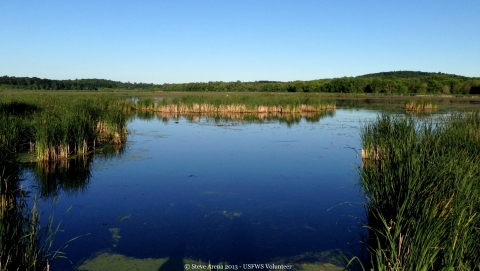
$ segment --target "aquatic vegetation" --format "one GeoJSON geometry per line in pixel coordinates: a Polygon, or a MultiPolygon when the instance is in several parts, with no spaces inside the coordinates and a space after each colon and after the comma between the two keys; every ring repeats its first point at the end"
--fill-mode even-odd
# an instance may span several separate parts
{"type": "Polygon", "coordinates": [[[190,113],[186,114],[150,111],[140,111],[135,112],[137,113],[132,117],[135,118],[150,120],[155,118],[163,122],[167,123],[171,120],[177,120],[181,117],[185,117],[190,122],[198,122],[203,119],[214,120],[215,123],[219,125],[225,125],[225,122],[229,122],[230,126],[232,121],[240,121],[250,123],[264,123],[278,120],[282,123],[286,123],[287,125],[298,124],[302,119],[302,118],[309,122],[315,123],[321,121],[319,120],[325,117],[332,117],[336,114],[334,110],[328,110],[312,112],[286,113],[279,112],[259,113],[222,112],[190,113]]]}
{"type": "Polygon", "coordinates": [[[45,196],[53,196],[61,185],[65,191],[72,190],[77,191],[78,187],[85,186],[90,176],[89,170],[84,167],[70,167],[72,161],[60,160],[74,156],[82,158],[100,142],[108,140],[113,144],[118,144],[125,132],[126,116],[131,108],[128,102],[114,98],[96,97],[75,97],[60,95],[0,95],[0,102],[0,213],[0,270],[48,270],[51,262],[58,257],[63,257],[61,250],[51,251],[53,239],[59,228],[53,226],[53,215],[49,218],[46,225],[40,226],[40,214],[38,210],[36,196],[32,200],[27,200],[30,192],[23,190],[19,180],[19,153],[28,151],[33,152],[40,163],[36,164],[34,171],[40,180],[41,193],[45,196]],[[29,206],[30,201],[34,206],[29,206]]]}
{"type": "Polygon", "coordinates": [[[405,111],[409,112],[413,112],[430,111],[438,108],[438,107],[437,103],[430,101],[422,100],[418,100],[416,101],[410,101],[406,102],[404,107],[405,111]]]}
{"type": "Polygon", "coordinates": [[[244,95],[226,95],[222,97],[200,96],[185,96],[169,100],[163,99],[156,102],[150,98],[144,98],[137,100],[137,110],[148,110],[165,113],[191,114],[208,113],[228,114],[231,113],[255,113],[259,114],[264,113],[297,113],[318,112],[326,110],[336,110],[335,101],[331,100],[327,100],[317,95],[294,95],[265,94],[256,96],[244,95]]]}
{"type": "Polygon", "coordinates": [[[375,122],[364,126],[361,134],[363,147],[369,159],[364,159],[363,167],[360,171],[361,183],[367,199],[368,219],[368,227],[370,231],[370,245],[373,270],[472,270],[480,268],[480,245],[478,241],[480,237],[480,145],[479,135],[480,127],[480,114],[476,112],[421,120],[411,116],[380,115],[375,122]]]}
{"type": "Polygon", "coordinates": [[[28,191],[24,191],[21,186],[18,188],[18,179],[16,174],[5,176],[5,161],[2,160],[0,170],[0,194],[1,198],[0,213],[0,270],[49,270],[50,263],[54,261],[56,258],[63,257],[61,250],[51,251],[54,236],[58,232],[59,228],[53,226],[53,217],[51,216],[45,226],[40,226],[40,214],[37,207],[37,201],[36,196],[33,200],[33,206],[29,208],[27,201],[28,191]]]}
{"type": "Polygon", "coordinates": [[[66,95],[16,95],[12,96],[1,96],[0,105],[0,139],[8,138],[13,145],[8,148],[15,151],[32,151],[36,153],[37,160],[52,160],[68,158],[74,155],[84,155],[95,148],[99,142],[109,142],[113,144],[122,144],[126,131],[126,120],[131,108],[131,102],[126,99],[103,96],[85,97],[73,97],[66,95]]]}
{"type": "Polygon", "coordinates": [[[123,255],[117,254],[112,254],[107,252],[103,252],[95,256],[95,257],[84,262],[76,269],[81,270],[97,271],[110,270],[126,271],[137,270],[148,270],[157,271],[168,259],[164,258],[154,259],[153,258],[139,259],[127,257],[123,255]]]}
{"type": "Polygon", "coordinates": [[[137,101],[136,108],[138,108],[140,110],[153,110],[155,107],[155,101],[151,98],[142,98],[137,101]]]}
{"type": "MultiPolygon", "coordinates": [[[[150,270],[154,271],[161,270],[185,270],[185,266],[192,270],[208,271],[213,270],[238,270],[247,269],[248,267],[253,268],[253,266],[248,266],[244,267],[243,264],[230,264],[226,262],[215,263],[208,261],[204,262],[187,258],[174,257],[168,258],[134,258],[119,254],[111,253],[107,251],[103,251],[98,253],[93,257],[83,262],[76,268],[79,270],[86,270],[91,271],[102,270],[143,270],[150,270]]],[[[340,252],[336,251],[328,252],[324,252],[310,255],[299,255],[295,257],[283,259],[277,259],[273,262],[269,263],[259,263],[255,268],[266,270],[282,270],[279,268],[272,268],[277,267],[285,266],[289,268],[288,270],[316,270],[335,271],[346,270],[337,258],[340,252]],[[323,262],[320,260],[333,261],[333,263],[323,262]],[[317,259],[320,261],[311,262],[311,259],[317,259]]]]}
{"type": "Polygon", "coordinates": [[[121,238],[120,232],[120,228],[109,228],[109,231],[112,235],[113,244],[111,245],[116,248],[121,238]]]}

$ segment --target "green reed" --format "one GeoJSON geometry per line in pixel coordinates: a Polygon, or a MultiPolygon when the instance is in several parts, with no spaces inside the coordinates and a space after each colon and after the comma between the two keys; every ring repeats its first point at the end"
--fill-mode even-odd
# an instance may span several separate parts
{"type": "Polygon", "coordinates": [[[480,230],[480,141],[478,137],[480,129],[480,116],[478,112],[469,114],[457,114],[421,121],[411,116],[380,115],[375,122],[364,126],[361,133],[364,150],[369,158],[364,160],[360,173],[362,186],[367,199],[369,228],[373,270],[472,270],[480,268],[480,230]]]}
{"type": "Polygon", "coordinates": [[[435,102],[427,100],[418,100],[414,101],[409,101],[405,102],[405,106],[404,107],[405,111],[412,112],[428,111],[439,108],[438,107],[438,104],[435,102]]]}
{"type": "Polygon", "coordinates": [[[165,112],[194,113],[221,112],[237,112],[241,113],[254,112],[283,112],[288,113],[309,112],[307,111],[315,112],[335,109],[335,101],[326,99],[318,95],[295,95],[273,94],[249,95],[227,94],[223,96],[199,96],[189,95],[169,100],[163,99],[155,102],[152,98],[142,98],[137,101],[136,108],[140,110],[151,110],[165,112]]]}
{"type": "Polygon", "coordinates": [[[18,151],[25,151],[27,148],[36,152],[38,160],[51,160],[67,158],[73,155],[82,155],[94,149],[98,141],[108,141],[118,144],[123,141],[126,130],[126,121],[132,107],[133,103],[123,98],[118,98],[103,96],[88,97],[84,96],[58,95],[39,95],[26,95],[2,96],[3,102],[0,107],[0,139],[7,137],[12,140],[8,142],[17,142],[18,151]],[[18,114],[21,110],[26,111],[25,107],[29,110],[28,114],[18,114]],[[11,122],[20,124],[16,126],[11,126],[11,122]]]}
{"type": "Polygon", "coordinates": [[[151,110],[155,109],[155,103],[154,99],[150,98],[142,98],[137,101],[137,105],[136,105],[138,109],[143,110],[151,110]]]}
{"type": "Polygon", "coordinates": [[[279,106],[284,107],[298,108],[302,105],[313,106],[311,107],[320,110],[329,105],[335,106],[335,101],[325,100],[325,98],[317,95],[288,95],[270,94],[254,95],[256,96],[248,95],[237,95],[231,94],[220,98],[218,97],[190,96],[185,96],[180,99],[180,102],[189,105],[196,103],[212,104],[217,107],[221,105],[232,104],[245,105],[247,109],[252,110],[260,106],[271,106],[269,107],[279,106]]]}
{"type": "Polygon", "coordinates": [[[0,102],[0,226],[0,270],[49,270],[49,262],[63,255],[60,251],[51,251],[52,241],[59,227],[53,227],[53,216],[49,219],[47,225],[41,226],[36,197],[32,200],[27,200],[29,192],[22,190],[19,179],[19,172],[18,154],[22,152],[33,151],[41,162],[36,165],[36,175],[42,178],[44,196],[54,195],[59,186],[67,191],[86,186],[88,182],[89,172],[84,163],[83,155],[95,148],[98,141],[109,141],[118,145],[124,138],[127,116],[131,112],[133,103],[127,99],[102,96],[85,97],[66,95],[21,94],[23,95],[0,95],[0,102]],[[74,163],[63,159],[75,156],[79,156],[74,163]],[[34,203],[31,207],[27,203],[34,203]]]}

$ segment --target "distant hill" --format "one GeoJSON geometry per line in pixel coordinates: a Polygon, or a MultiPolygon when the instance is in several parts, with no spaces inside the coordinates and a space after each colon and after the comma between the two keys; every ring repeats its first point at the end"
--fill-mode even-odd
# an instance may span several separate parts
{"type": "Polygon", "coordinates": [[[475,78],[442,73],[437,73],[414,71],[392,71],[388,72],[373,73],[355,77],[347,77],[306,81],[281,82],[264,80],[253,82],[224,82],[220,81],[210,82],[195,82],[179,84],[154,84],[122,82],[100,79],[55,80],[25,77],[12,77],[6,76],[0,77],[0,90],[25,90],[62,91],[66,90],[79,91],[93,91],[106,92],[127,90],[142,91],[208,92],[313,92],[336,93],[363,93],[396,94],[480,94],[480,77],[475,78]]]}
{"type": "Polygon", "coordinates": [[[452,74],[440,73],[442,72],[435,73],[431,72],[411,71],[391,71],[389,72],[383,72],[368,74],[362,75],[356,77],[380,77],[401,78],[422,78],[432,76],[439,76],[437,75],[448,77],[463,78],[466,76],[461,76],[452,74]]]}

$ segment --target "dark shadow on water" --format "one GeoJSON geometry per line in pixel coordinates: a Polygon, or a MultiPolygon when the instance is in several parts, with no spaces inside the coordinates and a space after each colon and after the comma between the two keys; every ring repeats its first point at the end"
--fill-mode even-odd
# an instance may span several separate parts
{"type": "Polygon", "coordinates": [[[229,229],[228,234],[227,248],[226,261],[231,264],[253,263],[257,260],[254,248],[255,248],[254,241],[254,233],[248,222],[243,217],[234,218],[233,222],[229,229]]]}
{"type": "Polygon", "coordinates": [[[184,243],[180,243],[174,249],[170,255],[169,259],[162,265],[160,267],[157,271],[183,271],[185,270],[184,265],[185,265],[184,261],[185,251],[185,245],[184,243]]]}

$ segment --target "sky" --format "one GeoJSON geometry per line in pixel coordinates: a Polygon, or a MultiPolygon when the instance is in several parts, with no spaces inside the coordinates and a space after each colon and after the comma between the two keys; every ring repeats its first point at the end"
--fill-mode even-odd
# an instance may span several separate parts
{"type": "Polygon", "coordinates": [[[448,1],[405,0],[401,1],[347,0],[142,0],[138,1],[116,0],[41,0],[0,0],[0,76],[33,77],[56,79],[98,78],[126,82],[140,82],[156,84],[219,81],[256,81],[263,80],[282,81],[309,80],[360,75],[377,72],[406,70],[449,73],[472,77],[480,77],[480,0],[448,1]]]}

